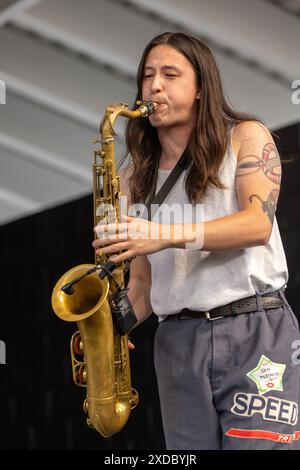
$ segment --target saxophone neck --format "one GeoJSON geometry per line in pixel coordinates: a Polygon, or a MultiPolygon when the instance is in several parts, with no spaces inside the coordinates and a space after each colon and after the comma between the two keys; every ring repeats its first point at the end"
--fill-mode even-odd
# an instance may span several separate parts
{"type": "Polygon", "coordinates": [[[108,106],[105,110],[105,114],[100,126],[100,133],[103,140],[109,139],[116,135],[114,129],[114,125],[116,121],[119,116],[128,117],[126,118],[132,119],[140,117],[147,117],[155,111],[154,103],[150,101],[144,102],[137,101],[136,103],[139,107],[137,109],[133,110],[128,109],[128,104],[124,103],[118,103],[108,106]]]}

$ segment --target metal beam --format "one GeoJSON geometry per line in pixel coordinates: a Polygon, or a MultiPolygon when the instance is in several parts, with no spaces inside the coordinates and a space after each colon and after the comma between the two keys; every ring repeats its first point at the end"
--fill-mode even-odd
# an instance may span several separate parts
{"type": "MultiPolygon", "coordinates": [[[[126,8],[124,3],[109,2],[105,0],[88,0],[84,4],[78,0],[52,0],[51,5],[47,2],[38,5],[25,15],[21,15],[16,22],[19,26],[26,27],[50,41],[64,41],[62,46],[74,47],[85,54],[85,58],[91,60],[90,65],[97,60],[107,60],[115,71],[117,66],[122,73],[122,63],[127,63],[126,69],[132,76],[135,74],[138,61],[144,46],[152,36],[169,27],[167,19],[163,20],[159,23],[156,18],[147,18],[145,14],[126,8]],[[112,30],[111,26],[114,17],[125,20],[112,30]],[[67,15],[67,8],[72,8],[72,18],[67,15]],[[78,34],[79,26],[81,31],[80,38],[78,34]],[[123,34],[127,41],[121,40],[123,34]],[[117,60],[122,55],[122,61],[117,60]],[[94,55],[97,50],[99,55],[94,55]],[[85,22],[81,22],[84,16],[85,22]]],[[[272,127],[279,127],[287,123],[296,122],[299,118],[299,107],[292,106],[290,85],[283,84],[251,63],[242,62],[239,57],[228,54],[218,47],[217,51],[212,47],[221,65],[222,76],[227,88],[229,98],[234,95],[236,106],[260,116],[272,127]],[[256,86],[255,95],[249,96],[249,86],[252,90],[254,82],[256,86]]],[[[162,0],[162,2],[142,0],[137,4],[151,7],[153,12],[155,7],[161,18],[172,10],[172,17],[177,19],[181,17],[186,26],[192,27],[187,16],[180,15],[179,6],[184,4],[185,15],[191,15],[191,6],[195,4],[194,0],[173,0],[171,9],[169,0],[162,0]]],[[[75,99],[81,98],[85,88],[80,92],[78,87],[75,99]]],[[[209,11],[204,9],[201,15],[203,23],[209,11]]],[[[241,7],[239,6],[235,19],[239,18],[241,7]]],[[[217,25],[221,20],[220,12],[216,18],[217,25]]],[[[64,68],[64,73],[60,76],[63,80],[68,71],[64,68]]],[[[199,9],[205,0],[200,0],[197,4],[199,9]]],[[[220,1],[215,0],[211,3],[216,6],[220,1]]],[[[67,86],[66,91],[67,95],[71,87],[67,86]]],[[[76,89],[76,79],[74,85],[71,89],[76,89]]],[[[97,95],[97,86],[93,94],[97,95]]],[[[194,17],[194,24],[198,24],[194,17]]],[[[267,7],[276,8],[267,4],[267,7]]],[[[236,0],[227,0],[231,2],[236,0]]]]}
{"type": "Polygon", "coordinates": [[[5,223],[9,220],[12,220],[58,204],[63,203],[87,194],[91,193],[91,184],[83,184],[70,180],[69,175],[64,176],[56,171],[56,168],[51,165],[45,165],[38,157],[43,158],[43,152],[36,148],[19,148],[11,142],[7,142],[6,146],[3,142],[0,146],[0,159],[1,163],[0,182],[0,223],[5,223]],[[35,151],[34,155],[31,151],[35,151]]]}
{"type": "Polygon", "coordinates": [[[2,26],[9,21],[13,20],[15,16],[41,2],[43,0],[14,0],[10,1],[8,0],[4,2],[4,7],[0,9],[0,27],[2,26]]]}
{"type": "Polygon", "coordinates": [[[67,159],[62,156],[60,156],[22,140],[20,138],[8,135],[0,131],[0,147],[7,150],[25,161],[32,163],[38,167],[45,169],[53,173],[67,178],[73,181],[89,187],[91,183],[91,173],[82,165],[77,164],[74,162],[70,163],[67,159]]]}
{"type": "Polygon", "coordinates": [[[114,101],[131,99],[132,94],[133,82],[128,81],[121,77],[113,76],[104,68],[83,60],[66,50],[56,48],[50,43],[39,38],[35,38],[16,28],[6,27],[0,30],[0,77],[7,85],[8,90],[65,116],[94,131],[97,129],[105,106],[114,101]]]}
{"type": "Polygon", "coordinates": [[[36,6],[28,12],[22,14],[15,18],[13,23],[20,27],[34,32],[50,41],[62,44],[70,50],[80,55],[85,56],[98,63],[107,64],[118,73],[123,74],[129,78],[133,77],[136,64],[136,59],[131,48],[132,42],[135,49],[139,44],[139,39],[143,42],[148,40],[154,32],[160,32],[160,27],[156,21],[145,18],[141,19],[139,15],[121,6],[106,0],[86,0],[83,4],[82,0],[52,0],[36,6]],[[72,10],[72,15],[68,14],[72,10]]]}
{"type": "Polygon", "coordinates": [[[0,188],[0,199],[3,205],[5,202],[6,204],[11,205],[23,211],[35,211],[41,208],[42,204],[36,201],[26,197],[23,195],[17,193],[9,190],[8,189],[0,188]]]}
{"type": "Polygon", "coordinates": [[[182,25],[197,34],[202,35],[237,53],[245,58],[256,62],[269,71],[283,76],[290,82],[299,77],[300,49],[296,46],[299,42],[299,20],[272,5],[261,0],[210,0],[128,0],[126,1],[140,9],[143,8],[148,12],[182,25]]]}
{"type": "MultiPolygon", "coordinates": [[[[92,192],[92,173],[93,151],[95,147],[91,140],[98,135],[64,117],[12,94],[8,93],[7,104],[1,105],[0,126],[0,223],[4,223],[40,210],[75,199],[92,192]]],[[[122,146],[116,143],[116,155],[120,154],[122,146]]]]}

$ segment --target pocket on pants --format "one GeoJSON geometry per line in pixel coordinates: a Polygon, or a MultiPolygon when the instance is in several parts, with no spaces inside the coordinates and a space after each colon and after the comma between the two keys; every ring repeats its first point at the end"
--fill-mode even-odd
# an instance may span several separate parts
{"type": "Polygon", "coordinates": [[[289,305],[284,304],[283,306],[285,313],[289,319],[294,328],[299,332],[299,324],[298,320],[296,316],[289,305]]]}

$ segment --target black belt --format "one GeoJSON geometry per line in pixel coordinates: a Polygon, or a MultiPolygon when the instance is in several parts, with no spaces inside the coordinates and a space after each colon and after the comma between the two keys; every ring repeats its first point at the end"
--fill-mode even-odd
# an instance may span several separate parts
{"type": "MultiPolygon", "coordinates": [[[[169,321],[199,318],[205,318],[212,321],[229,316],[238,316],[239,314],[250,313],[260,311],[260,307],[257,296],[253,296],[251,297],[245,298],[211,310],[209,312],[197,311],[193,311],[185,308],[177,314],[168,315],[163,321],[169,321]]],[[[279,292],[274,292],[261,295],[261,308],[266,309],[278,308],[284,304],[284,302],[280,296],[279,292]]]]}

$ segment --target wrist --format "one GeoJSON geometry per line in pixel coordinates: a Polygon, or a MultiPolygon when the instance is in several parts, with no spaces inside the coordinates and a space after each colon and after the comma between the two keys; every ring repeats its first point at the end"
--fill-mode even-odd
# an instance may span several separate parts
{"type": "MultiPolygon", "coordinates": [[[[202,248],[202,244],[198,243],[203,239],[198,232],[200,229],[196,223],[189,224],[171,224],[171,245],[173,248],[190,249],[197,249],[202,248]]],[[[201,226],[201,227],[203,231],[203,226],[201,226]]]]}
{"type": "Polygon", "coordinates": [[[161,243],[161,249],[165,249],[174,247],[173,246],[172,230],[172,226],[168,224],[157,224],[158,233],[158,237],[161,243]]]}

